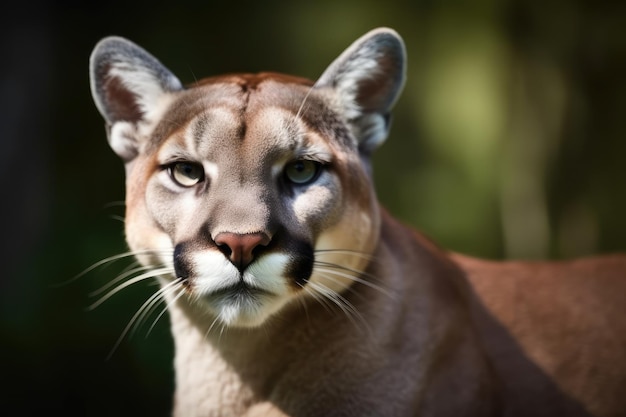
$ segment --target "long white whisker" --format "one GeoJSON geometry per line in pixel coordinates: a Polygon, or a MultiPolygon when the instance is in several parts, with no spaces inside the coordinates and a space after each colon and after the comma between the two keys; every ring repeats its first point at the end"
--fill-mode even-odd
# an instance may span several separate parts
{"type": "Polygon", "coordinates": [[[350,303],[341,295],[322,284],[309,282],[309,284],[312,288],[327,299],[331,301],[341,309],[346,315],[346,316],[352,320],[352,314],[360,315],[351,303],[350,303]]]}
{"type": "Polygon", "coordinates": [[[88,310],[92,310],[96,308],[104,302],[123,289],[129,286],[144,280],[167,274],[172,272],[172,268],[162,268],[153,270],[146,273],[142,274],[119,285],[110,291],[90,306],[89,305],[88,310]]]}
{"type": "Polygon", "coordinates": [[[355,319],[357,319],[363,326],[364,330],[370,331],[369,327],[363,317],[358,311],[355,306],[340,294],[330,289],[322,284],[309,282],[308,284],[319,293],[339,307],[344,313],[348,319],[352,322],[355,327],[360,326],[355,319]]]}
{"type": "Polygon", "coordinates": [[[54,287],[59,287],[70,283],[84,276],[95,269],[101,266],[115,261],[133,256],[135,254],[132,252],[125,252],[120,254],[108,257],[97,262],[92,265],[73,277],[65,281],[61,282],[57,284],[50,284],[54,287]]]}
{"type": "Polygon", "coordinates": [[[316,86],[316,83],[314,83],[309,89],[306,94],[302,101],[300,106],[295,116],[295,120],[299,119],[300,117],[300,115],[310,95],[316,86]]]}
{"type": "Polygon", "coordinates": [[[121,223],[125,223],[126,220],[125,219],[123,216],[115,215],[110,215],[109,217],[110,219],[120,221],[121,223]]]}
{"type": "MultiPolygon", "coordinates": [[[[153,322],[148,331],[146,334],[146,338],[148,337],[155,326],[156,324],[164,314],[169,308],[172,305],[185,293],[185,288],[181,284],[181,288],[179,292],[171,301],[167,303],[160,313],[153,322]]],[[[177,289],[175,289],[171,291],[173,292],[177,289]]]]}
{"type": "Polygon", "coordinates": [[[329,255],[338,254],[347,255],[351,255],[365,259],[369,260],[373,260],[375,258],[371,254],[364,252],[356,251],[352,250],[334,249],[319,249],[314,251],[316,255],[329,255]]]}
{"type": "Polygon", "coordinates": [[[325,310],[329,312],[333,310],[332,309],[325,296],[317,291],[317,290],[310,285],[307,285],[303,287],[306,292],[315,300],[321,305],[322,305],[325,310]]]}
{"type": "Polygon", "coordinates": [[[218,338],[218,342],[222,340],[221,339],[225,330],[226,330],[227,324],[222,320],[220,320],[219,323],[221,324],[220,329],[219,337],[218,338]]]}
{"type": "MultiPolygon", "coordinates": [[[[308,325],[309,323],[310,325],[310,319],[306,300],[302,297],[298,297],[298,300],[304,310],[308,325]]],[[[308,290],[303,284],[299,283],[297,284],[302,288],[314,298],[313,293],[313,292],[308,290]]]]}
{"type": "Polygon", "coordinates": [[[122,207],[126,206],[125,201],[114,201],[104,204],[103,208],[106,209],[114,207],[122,207]]]}
{"type": "Polygon", "coordinates": [[[113,286],[124,280],[128,277],[133,275],[139,272],[142,272],[148,270],[150,270],[154,267],[148,266],[136,266],[134,269],[127,270],[114,279],[109,282],[98,289],[91,292],[90,296],[94,297],[104,292],[113,286]]]}
{"type": "Polygon", "coordinates": [[[337,265],[324,263],[320,263],[316,261],[315,263],[316,265],[315,271],[329,274],[333,274],[337,276],[347,278],[352,281],[357,282],[376,290],[382,293],[391,298],[395,298],[389,291],[384,288],[369,281],[359,277],[355,275],[358,271],[354,271],[348,268],[342,267],[337,265]],[[355,274],[346,273],[341,270],[345,270],[349,272],[353,272],[355,274]]]}
{"type": "Polygon", "coordinates": [[[161,288],[157,291],[141,306],[139,310],[143,310],[143,313],[137,318],[136,323],[137,325],[133,327],[133,329],[130,334],[131,337],[141,324],[152,312],[158,303],[165,299],[167,293],[174,291],[178,288],[181,280],[177,279],[169,283],[161,288]]]}
{"type": "Polygon", "coordinates": [[[171,253],[172,249],[163,251],[147,249],[145,250],[133,251],[129,251],[108,257],[96,262],[78,274],[73,277],[59,283],[51,284],[51,287],[56,288],[64,286],[69,284],[77,280],[86,275],[90,272],[100,267],[114,262],[123,259],[139,255],[146,254],[171,253]]]}
{"type": "Polygon", "coordinates": [[[358,277],[362,276],[374,281],[381,281],[373,275],[366,272],[334,263],[316,260],[315,263],[316,265],[330,268],[336,270],[340,270],[348,272],[352,274],[353,276],[358,277]]]}
{"type": "Polygon", "coordinates": [[[121,272],[122,273],[124,273],[128,271],[141,265],[139,261],[134,261],[125,267],[121,272]]]}
{"type": "Polygon", "coordinates": [[[216,315],[216,316],[209,327],[206,333],[205,334],[204,338],[206,339],[214,326],[219,320],[219,315],[216,315]]]}
{"type": "Polygon", "coordinates": [[[292,122],[287,127],[288,131],[289,130],[294,126],[295,126],[297,121],[298,121],[306,103],[309,97],[315,88],[317,84],[317,80],[308,90],[299,107],[292,122]]]}
{"type": "MultiPolygon", "coordinates": [[[[132,327],[137,319],[142,313],[147,305],[149,305],[155,299],[162,296],[162,291],[158,291],[147,299],[137,311],[130,320],[122,332],[120,336],[107,356],[107,360],[110,359],[119,346],[121,342],[132,327]]],[[[177,281],[174,281],[170,284],[177,284],[177,281]]],[[[168,287],[169,286],[165,286],[162,290],[168,287]]]]}

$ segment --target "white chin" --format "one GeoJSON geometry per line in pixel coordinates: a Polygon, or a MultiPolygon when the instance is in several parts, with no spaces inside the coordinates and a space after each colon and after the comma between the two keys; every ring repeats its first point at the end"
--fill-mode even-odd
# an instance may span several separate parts
{"type": "Polygon", "coordinates": [[[275,309],[268,308],[269,300],[264,302],[247,296],[242,296],[238,299],[218,300],[211,300],[210,307],[212,311],[216,314],[220,322],[230,327],[257,327],[266,321],[268,317],[274,313],[275,309]]]}
{"type": "Polygon", "coordinates": [[[290,298],[269,293],[251,294],[244,291],[225,294],[210,295],[198,297],[200,304],[204,305],[209,315],[216,317],[210,327],[232,327],[247,328],[258,327],[262,325],[272,316],[281,310],[285,304],[289,302],[290,298]]]}
{"type": "Polygon", "coordinates": [[[274,254],[261,257],[248,267],[242,276],[236,268],[220,253],[212,251],[195,254],[195,270],[199,272],[194,289],[198,298],[217,319],[224,325],[234,327],[258,327],[285,305],[290,298],[285,279],[281,274],[288,259],[286,255],[274,254]]]}

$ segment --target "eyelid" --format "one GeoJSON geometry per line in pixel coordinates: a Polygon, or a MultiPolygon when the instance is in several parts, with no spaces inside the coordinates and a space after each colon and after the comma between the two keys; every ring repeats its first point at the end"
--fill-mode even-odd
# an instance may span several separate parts
{"type": "Polygon", "coordinates": [[[192,154],[189,151],[184,145],[177,143],[173,141],[169,141],[163,145],[163,147],[157,152],[157,160],[160,166],[166,166],[173,163],[187,161],[197,161],[197,158],[192,154]]]}
{"type": "Polygon", "coordinates": [[[160,169],[167,169],[174,165],[178,163],[186,163],[202,165],[202,163],[196,161],[192,158],[182,155],[173,155],[164,159],[159,165],[160,169]]]}
{"type": "Polygon", "coordinates": [[[310,149],[302,152],[298,152],[295,156],[291,161],[304,160],[308,160],[319,163],[323,165],[331,164],[333,159],[331,154],[327,152],[319,150],[314,149],[310,149]]]}

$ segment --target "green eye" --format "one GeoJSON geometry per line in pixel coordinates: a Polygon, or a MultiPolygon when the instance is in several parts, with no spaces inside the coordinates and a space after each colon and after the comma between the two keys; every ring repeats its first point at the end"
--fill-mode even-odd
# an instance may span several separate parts
{"type": "Polygon", "coordinates": [[[286,165],[284,173],[287,179],[291,182],[298,185],[304,185],[316,180],[321,170],[321,164],[314,161],[301,159],[294,161],[286,165]]]}
{"type": "Polygon", "coordinates": [[[191,187],[204,180],[204,172],[203,167],[199,164],[187,162],[179,162],[172,164],[169,168],[169,172],[172,179],[181,186],[186,187],[191,187]]]}

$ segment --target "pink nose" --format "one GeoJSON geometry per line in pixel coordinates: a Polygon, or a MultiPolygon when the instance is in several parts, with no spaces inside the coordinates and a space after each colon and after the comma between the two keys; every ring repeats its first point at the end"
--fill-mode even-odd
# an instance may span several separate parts
{"type": "Polygon", "coordinates": [[[236,234],[238,233],[223,232],[218,234],[214,239],[215,242],[222,251],[237,268],[242,271],[254,260],[255,254],[255,249],[261,246],[267,246],[271,240],[265,233],[236,234]]]}

